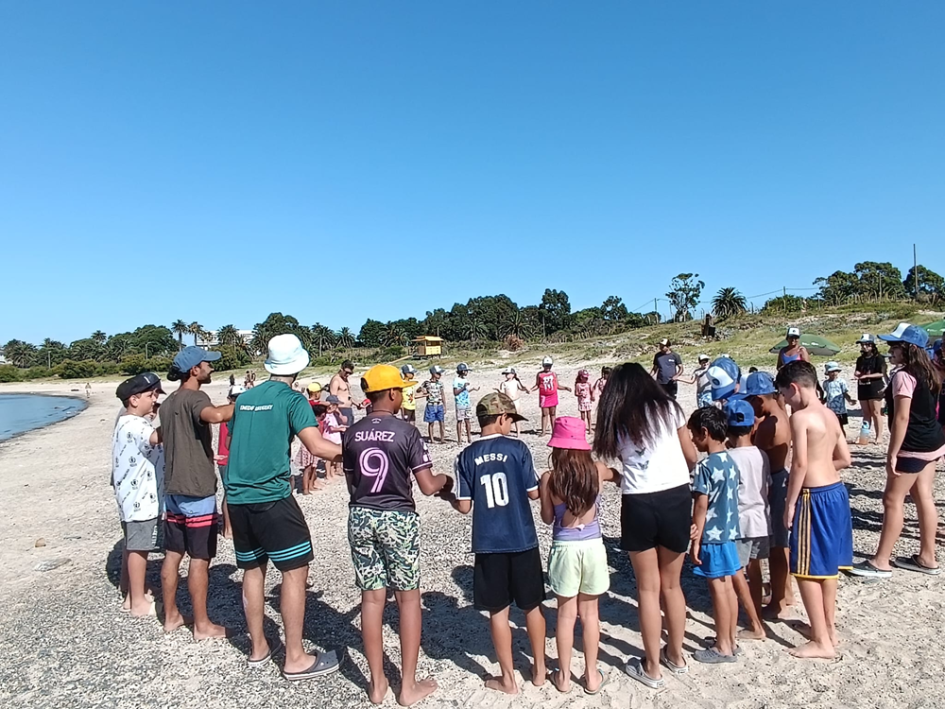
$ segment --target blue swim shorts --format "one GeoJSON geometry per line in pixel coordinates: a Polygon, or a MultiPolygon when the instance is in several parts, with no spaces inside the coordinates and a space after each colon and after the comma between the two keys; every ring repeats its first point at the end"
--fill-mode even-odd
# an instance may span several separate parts
{"type": "Polygon", "coordinates": [[[439,422],[445,422],[444,408],[443,404],[431,405],[428,404],[425,408],[424,415],[424,422],[428,423],[439,422]]]}
{"type": "Polygon", "coordinates": [[[839,482],[831,485],[815,488],[804,488],[796,506],[792,530],[790,536],[790,573],[796,577],[811,579],[824,579],[837,578],[840,570],[850,569],[852,565],[853,549],[852,522],[848,492],[843,483],[839,482]]]}
{"type": "Polygon", "coordinates": [[[734,575],[740,572],[741,567],[735,541],[721,543],[703,544],[700,549],[700,557],[702,564],[698,566],[693,565],[693,571],[696,575],[711,579],[721,578],[734,575]]]}

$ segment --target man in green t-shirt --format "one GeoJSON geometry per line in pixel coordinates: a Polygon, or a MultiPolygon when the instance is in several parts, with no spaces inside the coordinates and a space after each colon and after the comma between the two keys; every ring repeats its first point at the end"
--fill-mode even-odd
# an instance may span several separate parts
{"type": "Polygon", "coordinates": [[[291,385],[309,362],[309,356],[295,335],[285,334],[270,339],[265,367],[271,378],[239,395],[230,427],[231,442],[225,486],[237,565],[244,570],[243,585],[244,606],[252,647],[249,666],[257,666],[269,661],[279,639],[268,640],[263,632],[265,576],[269,559],[282,574],[281,611],[285,628],[286,653],[283,675],[288,680],[309,679],[336,671],[340,661],[333,650],[313,656],[306,653],[301,643],[305,608],[305,585],[313,553],[309,528],[290,488],[290,446],[295,435],[313,455],[323,459],[340,461],[342,447],[322,438],[310,404],[302,393],[292,390],[291,385]]]}

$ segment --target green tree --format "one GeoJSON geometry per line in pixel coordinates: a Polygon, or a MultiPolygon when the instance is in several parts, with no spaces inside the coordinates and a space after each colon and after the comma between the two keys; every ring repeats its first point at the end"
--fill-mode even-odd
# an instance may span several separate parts
{"type": "Polygon", "coordinates": [[[269,340],[278,335],[289,333],[299,335],[300,325],[297,319],[277,312],[271,314],[262,322],[255,325],[253,329],[253,336],[249,346],[253,353],[259,355],[267,352],[269,340]]]}
{"type": "Polygon", "coordinates": [[[762,313],[786,313],[801,312],[805,306],[805,299],[799,296],[788,294],[767,300],[761,310],[762,313]]]}
{"type": "Polygon", "coordinates": [[[172,332],[177,335],[178,341],[179,349],[183,349],[182,339],[184,334],[190,333],[189,326],[182,320],[178,319],[172,323],[171,328],[172,332]]]}
{"type": "Polygon", "coordinates": [[[369,347],[374,348],[382,346],[384,339],[386,329],[385,324],[380,321],[369,318],[360,329],[357,339],[358,343],[363,347],[369,347]]]}
{"type": "Polygon", "coordinates": [[[342,327],[335,335],[335,341],[337,346],[345,350],[350,349],[355,345],[355,338],[349,327],[342,327]]]}
{"type": "Polygon", "coordinates": [[[406,334],[402,327],[397,322],[390,322],[385,327],[383,339],[383,343],[385,347],[403,345],[406,340],[406,334]]]}
{"type": "Polygon", "coordinates": [[[720,319],[736,316],[745,313],[747,309],[747,303],[745,297],[735,288],[731,287],[727,287],[719,290],[713,299],[712,306],[715,315],[720,319]]]}
{"type": "Polygon", "coordinates": [[[612,323],[618,323],[627,320],[629,314],[627,308],[620,297],[614,296],[610,296],[604,300],[600,308],[601,318],[605,321],[612,323]]]}
{"type": "Polygon", "coordinates": [[[545,289],[539,308],[542,313],[546,333],[556,332],[567,329],[570,323],[571,307],[568,296],[565,292],[552,289],[545,289]]]}
{"type": "Polygon", "coordinates": [[[3,346],[4,356],[8,363],[20,368],[25,368],[31,366],[35,359],[37,348],[33,345],[24,341],[16,339],[12,339],[3,346]]]}
{"type": "Polygon", "coordinates": [[[77,361],[66,359],[59,364],[59,376],[63,379],[86,379],[96,376],[98,371],[98,366],[96,362],[91,360],[77,361]]]}
{"type": "Polygon", "coordinates": [[[855,264],[854,271],[860,282],[858,294],[862,297],[884,300],[902,299],[905,295],[901,271],[888,262],[876,262],[868,261],[855,264]]]}
{"type": "Polygon", "coordinates": [[[825,278],[821,276],[812,283],[820,289],[816,297],[829,305],[841,305],[860,294],[860,284],[859,279],[855,273],[844,272],[838,270],[825,278]]]}
{"type": "Polygon", "coordinates": [[[432,311],[427,311],[425,319],[420,323],[421,329],[420,335],[434,335],[440,337],[444,337],[448,327],[449,314],[443,308],[438,308],[432,311]]]}
{"type": "Polygon", "coordinates": [[[216,338],[219,346],[229,346],[238,347],[243,341],[237,329],[230,323],[219,328],[216,338]]]}
{"type": "Polygon", "coordinates": [[[198,337],[204,333],[204,329],[202,325],[195,321],[190,324],[187,329],[189,334],[191,334],[194,338],[194,346],[196,346],[198,342],[198,337]]]}
{"type": "Polygon", "coordinates": [[[138,328],[130,335],[133,343],[133,351],[143,354],[147,357],[152,357],[178,351],[179,342],[175,340],[170,329],[164,326],[149,324],[138,328]]]}
{"type": "Polygon", "coordinates": [[[335,336],[333,331],[329,328],[319,323],[317,323],[311,327],[313,347],[317,348],[319,356],[325,351],[333,347],[335,343],[335,336]]]}
{"type": "Polygon", "coordinates": [[[91,339],[100,344],[103,345],[107,342],[107,336],[105,332],[100,330],[97,330],[91,334],[91,339]]]}
{"type": "Polygon", "coordinates": [[[106,358],[106,350],[102,342],[92,337],[78,340],[71,343],[68,349],[68,355],[69,359],[77,361],[93,360],[97,362],[102,361],[106,358]]]}
{"type": "Polygon", "coordinates": [[[684,322],[692,319],[691,311],[699,303],[704,285],[704,281],[698,280],[699,274],[687,273],[680,273],[671,281],[670,289],[666,294],[674,313],[673,318],[675,322],[684,322]]]}
{"type": "Polygon", "coordinates": [[[935,301],[945,297],[945,278],[920,264],[916,267],[910,268],[902,283],[905,294],[910,298],[922,301],[935,301]],[[918,274],[918,292],[916,288],[916,270],[918,274]]]}

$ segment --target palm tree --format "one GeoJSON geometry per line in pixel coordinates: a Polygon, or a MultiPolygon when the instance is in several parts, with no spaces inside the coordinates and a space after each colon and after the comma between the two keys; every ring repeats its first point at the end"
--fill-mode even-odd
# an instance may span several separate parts
{"type": "Polygon", "coordinates": [[[326,350],[332,347],[335,342],[335,333],[329,328],[319,323],[315,323],[311,328],[313,346],[318,348],[319,357],[326,350]]]}
{"type": "Polygon", "coordinates": [[[485,324],[475,318],[469,318],[463,327],[462,331],[463,337],[473,342],[477,342],[482,339],[485,338],[488,333],[485,324]]]}
{"type": "Polygon", "coordinates": [[[510,313],[506,320],[501,325],[500,335],[509,335],[520,338],[523,337],[527,327],[527,321],[521,310],[517,309],[510,313]]]}
{"type": "Polygon", "coordinates": [[[178,319],[172,324],[171,328],[172,332],[178,336],[179,345],[179,349],[183,349],[182,338],[184,334],[188,334],[190,330],[187,324],[182,320],[178,319]]]}
{"type": "Polygon", "coordinates": [[[737,289],[730,287],[719,289],[712,302],[713,311],[719,319],[736,316],[746,312],[747,308],[747,303],[745,298],[737,289]]]}
{"type": "Polygon", "coordinates": [[[195,321],[190,324],[187,328],[188,333],[194,336],[194,346],[196,346],[198,338],[204,331],[202,325],[195,321]]]}
{"type": "Polygon", "coordinates": [[[406,336],[403,330],[393,323],[389,323],[386,329],[385,329],[383,341],[385,346],[394,346],[401,345],[406,340],[406,336]]]}
{"type": "Polygon", "coordinates": [[[12,339],[3,346],[3,353],[7,361],[11,364],[17,367],[24,368],[30,366],[36,351],[36,347],[28,342],[12,339]]]}
{"type": "Polygon", "coordinates": [[[217,341],[220,346],[228,345],[237,347],[242,340],[236,328],[231,323],[220,327],[217,333],[217,341]]]}
{"type": "Polygon", "coordinates": [[[104,344],[107,340],[107,336],[105,332],[100,330],[95,330],[97,331],[93,332],[90,339],[91,339],[100,344],[104,344]]]}
{"type": "Polygon", "coordinates": [[[335,338],[337,346],[341,347],[343,349],[350,349],[354,345],[355,338],[349,327],[342,327],[336,334],[335,338]]]}

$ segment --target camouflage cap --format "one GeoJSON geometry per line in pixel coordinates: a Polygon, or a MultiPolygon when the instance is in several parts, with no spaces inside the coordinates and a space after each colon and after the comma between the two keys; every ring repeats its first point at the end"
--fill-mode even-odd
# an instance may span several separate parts
{"type": "Polygon", "coordinates": [[[479,417],[504,414],[509,415],[515,421],[527,420],[517,412],[513,400],[504,393],[494,392],[483,397],[478,403],[476,407],[476,416],[479,417]]]}

